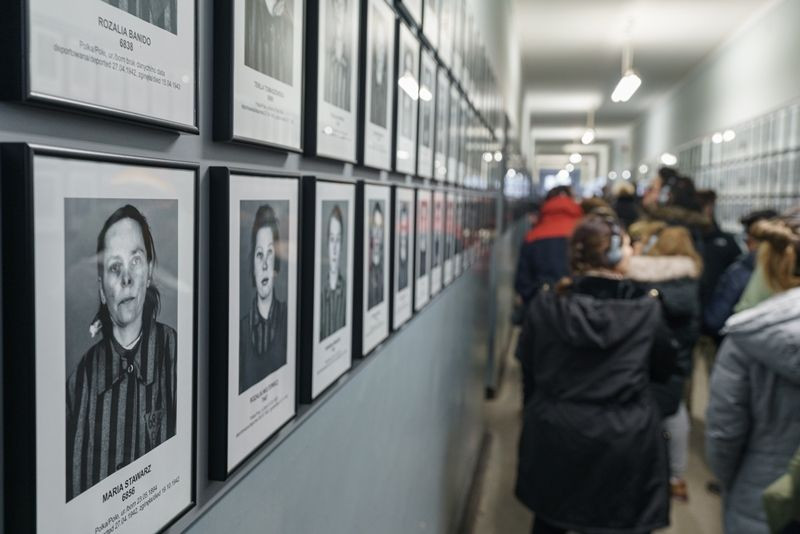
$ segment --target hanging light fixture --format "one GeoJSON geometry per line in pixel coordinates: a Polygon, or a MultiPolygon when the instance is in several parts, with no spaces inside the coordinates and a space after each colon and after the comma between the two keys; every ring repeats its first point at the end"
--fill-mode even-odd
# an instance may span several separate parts
{"type": "Polygon", "coordinates": [[[587,115],[587,127],[581,138],[581,143],[585,145],[589,145],[594,141],[596,134],[594,127],[595,110],[590,110],[587,115]]]}
{"type": "Polygon", "coordinates": [[[630,41],[627,41],[623,49],[622,62],[622,76],[620,80],[617,84],[611,96],[612,102],[616,103],[627,102],[639,88],[642,82],[641,79],[633,68],[633,51],[630,41]]]}
{"type": "Polygon", "coordinates": [[[579,153],[575,152],[569,155],[569,162],[573,164],[577,164],[581,162],[582,160],[582,155],[579,153]]]}

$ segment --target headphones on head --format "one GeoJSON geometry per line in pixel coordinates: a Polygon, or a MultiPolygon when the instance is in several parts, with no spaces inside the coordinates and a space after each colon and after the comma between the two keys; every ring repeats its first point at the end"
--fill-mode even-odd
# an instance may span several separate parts
{"type": "Polygon", "coordinates": [[[608,267],[614,267],[622,261],[623,257],[623,234],[618,222],[611,217],[605,217],[606,222],[609,226],[611,232],[609,248],[606,253],[606,260],[608,267]]]}

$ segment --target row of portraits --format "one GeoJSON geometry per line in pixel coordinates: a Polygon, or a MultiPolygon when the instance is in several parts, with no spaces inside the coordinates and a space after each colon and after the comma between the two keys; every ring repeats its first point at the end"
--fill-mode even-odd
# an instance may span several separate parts
{"type": "MultiPolygon", "coordinates": [[[[451,77],[454,70],[436,58],[434,49],[421,43],[417,29],[404,23],[388,0],[239,0],[214,3],[214,140],[243,142],[296,151],[429,178],[446,178],[457,184],[466,127],[484,123],[470,100],[451,77]]],[[[12,0],[7,16],[15,21],[0,38],[0,61],[6,72],[0,78],[0,98],[29,101],[109,114],[177,130],[197,132],[197,22],[195,2],[171,0],[12,0]]],[[[457,0],[431,1],[426,3],[425,14],[439,12],[457,0]]],[[[431,40],[429,23],[426,41],[431,40]]]]}
{"type": "MultiPolygon", "coordinates": [[[[147,532],[160,530],[193,505],[198,305],[198,170],[196,166],[15,144],[0,145],[3,257],[3,290],[4,372],[15,380],[7,382],[5,401],[34,410],[6,410],[6,478],[16,491],[6,493],[6,517],[14,532],[147,532]]],[[[351,368],[353,357],[365,357],[480,256],[478,237],[489,223],[488,198],[465,192],[258,174],[212,166],[208,245],[201,249],[209,257],[209,308],[201,313],[209,341],[209,477],[222,481],[294,416],[298,402],[310,403],[351,368]]]]}

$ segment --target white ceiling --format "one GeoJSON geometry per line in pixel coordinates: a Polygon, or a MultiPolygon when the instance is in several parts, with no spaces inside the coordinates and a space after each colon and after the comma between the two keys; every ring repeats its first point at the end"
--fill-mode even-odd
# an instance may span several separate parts
{"type": "Polygon", "coordinates": [[[541,132],[552,132],[545,138],[569,140],[564,132],[574,132],[585,124],[587,110],[597,109],[596,125],[598,129],[616,133],[633,124],[639,116],[686,76],[705,58],[774,0],[515,0],[514,18],[520,42],[523,113],[530,114],[532,127],[541,132]],[[634,66],[643,80],[641,88],[627,104],[612,104],[609,96],[620,77],[622,48],[629,34],[634,52],[634,66]]]}

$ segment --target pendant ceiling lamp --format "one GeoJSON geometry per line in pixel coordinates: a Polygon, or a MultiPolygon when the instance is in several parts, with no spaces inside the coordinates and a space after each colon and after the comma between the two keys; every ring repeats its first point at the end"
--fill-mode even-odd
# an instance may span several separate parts
{"type": "Polygon", "coordinates": [[[622,63],[622,76],[615,88],[611,96],[612,102],[617,103],[628,102],[641,85],[642,80],[633,68],[633,51],[629,40],[623,48],[622,63]]]}

